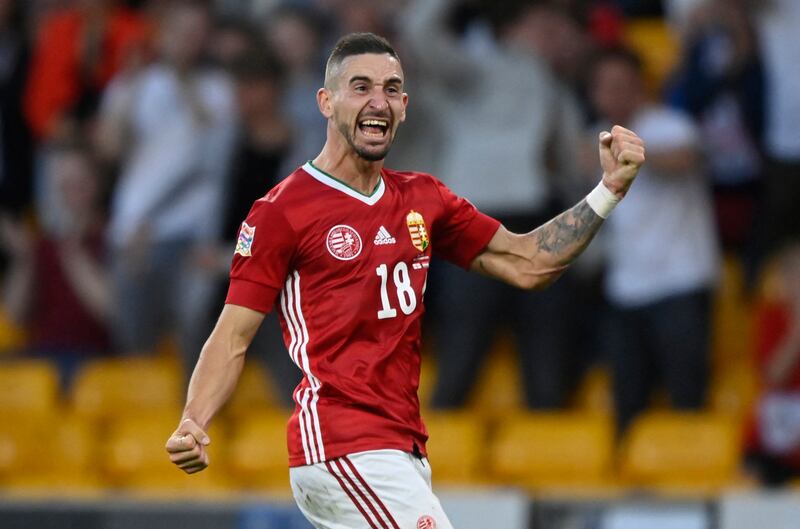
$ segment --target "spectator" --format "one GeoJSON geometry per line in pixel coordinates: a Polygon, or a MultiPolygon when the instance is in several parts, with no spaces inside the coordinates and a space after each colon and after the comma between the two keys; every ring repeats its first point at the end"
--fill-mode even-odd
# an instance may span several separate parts
{"type": "MultiPolygon", "coordinates": [[[[527,33],[526,38],[534,50],[550,67],[560,80],[567,84],[570,88],[578,88],[584,65],[591,51],[590,35],[585,32],[578,17],[564,7],[557,1],[540,2],[523,11],[522,15],[527,19],[527,33]]],[[[568,92],[568,97],[573,96],[568,92]]]]}
{"type": "MultiPolygon", "coordinates": [[[[427,83],[419,89],[439,96],[433,108],[443,128],[443,142],[438,169],[444,182],[460,195],[467,196],[483,211],[497,219],[514,232],[547,222],[559,209],[555,182],[568,180],[575,170],[571,149],[579,140],[566,134],[577,127],[561,127],[569,122],[562,86],[539,55],[535,30],[539,9],[528,7],[500,28],[500,42],[493,42],[480,27],[468,29],[469,40],[460,40],[445,21],[455,3],[433,0],[412,4],[406,25],[405,45],[413,51],[427,83]]],[[[438,279],[440,291],[437,315],[437,352],[441,375],[434,390],[432,406],[445,408],[463,405],[476,378],[481,361],[489,349],[497,326],[510,325],[518,342],[527,405],[534,408],[552,408],[564,405],[568,392],[566,371],[569,359],[565,343],[569,327],[570,277],[565,277],[545,291],[534,293],[518,291],[487,279],[449,267],[438,279]]]]}
{"type": "Polygon", "coordinates": [[[763,72],[750,12],[742,0],[709,0],[696,9],[690,17],[693,22],[685,33],[684,55],[669,92],[673,104],[691,114],[698,122],[714,193],[718,229],[724,247],[740,253],[752,230],[757,193],[762,168],[759,144],[763,128],[763,72]]]}
{"type": "MultiPolygon", "coordinates": [[[[232,69],[236,83],[236,99],[241,122],[241,134],[232,163],[231,176],[228,181],[229,194],[224,216],[224,228],[225,240],[219,261],[219,273],[224,278],[219,287],[219,306],[224,301],[228,287],[228,272],[239,229],[254,202],[263,196],[286,175],[280,172],[284,162],[292,147],[291,126],[283,108],[284,68],[269,52],[262,48],[240,57],[233,65],[232,69]]],[[[283,341],[281,331],[276,314],[269,314],[261,326],[250,348],[251,354],[256,353],[263,359],[272,373],[277,393],[287,407],[292,405],[292,394],[302,375],[291,360],[283,341]]],[[[215,308],[213,312],[218,313],[220,308],[215,308]]]]}
{"type": "Polygon", "coordinates": [[[640,59],[627,50],[613,49],[599,55],[592,68],[589,89],[592,103],[601,119],[598,130],[610,123],[620,124],[637,132],[647,145],[648,161],[640,173],[636,186],[606,222],[609,250],[605,291],[612,308],[610,327],[614,340],[611,352],[614,398],[619,428],[622,432],[634,417],[648,406],[650,394],[659,378],[663,380],[673,408],[685,410],[701,408],[705,403],[708,375],[711,292],[716,279],[718,267],[717,245],[707,184],[701,169],[699,132],[688,116],[660,105],[650,104],[645,100],[640,59]]]}
{"type": "Polygon", "coordinates": [[[25,101],[25,113],[32,129],[38,138],[45,138],[59,132],[67,116],[81,122],[93,116],[102,90],[117,72],[131,62],[139,59],[147,32],[145,20],[112,0],[81,0],[72,7],[57,11],[44,22],[36,40],[25,101]]]}
{"type": "Polygon", "coordinates": [[[211,58],[216,65],[226,68],[231,68],[241,58],[246,55],[254,48],[263,46],[256,31],[247,21],[234,18],[219,20],[214,27],[209,48],[211,58]]]}
{"type": "Polygon", "coordinates": [[[266,41],[275,52],[278,58],[286,68],[285,99],[284,104],[292,126],[293,148],[286,158],[279,174],[289,175],[299,166],[316,156],[325,142],[325,120],[315,105],[308,103],[315,100],[317,91],[324,84],[321,48],[323,29],[312,11],[298,7],[285,7],[273,12],[267,19],[263,33],[266,41]]]}
{"type": "Polygon", "coordinates": [[[114,80],[105,96],[100,116],[98,145],[107,158],[121,160],[121,174],[113,196],[109,234],[114,270],[114,279],[120,302],[120,313],[115,326],[115,340],[123,352],[152,351],[168,330],[175,329],[187,366],[193,365],[202,344],[202,332],[214,291],[214,269],[204,267],[209,250],[215,248],[220,234],[224,186],[235,132],[233,84],[223,73],[204,66],[203,59],[210,23],[210,14],[201,4],[182,2],[167,7],[159,33],[159,60],[139,73],[121,76],[114,80]]]}
{"type": "MultiPolygon", "coordinates": [[[[237,107],[241,122],[241,132],[229,180],[232,185],[225,216],[224,234],[234,242],[242,221],[247,215],[254,201],[261,197],[285,176],[279,171],[285,158],[292,147],[292,131],[289,117],[284,114],[283,102],[284,90],[284,67],[268,50],[252,50],[234,63],[232,70],[235,82],[237,107]]],[[[226,274],[229,266],[226,262],[226,274]]]]}
{"type": "Polygon", "coordinates": [[[763,392],[757,402],[748,437],[748,456],[762,482],[771,485],[781,484],[800,475],[800,389],[800,245],[792,244],[777,255],[777,279],[781,288],[777,296],[767,299],[758,307],[756,326],[757,332],[756,363],[763,378],[763,392]]]}
{"type": "Polygon", "coordinates": [[[37,236],[24,223],[5,218],[2,224],[2,244],[11,256],[11,265],[5,279],[3,298],[4,305],[12,318],[29,329],[30,339],[27,353],[55,360],[60,368],[63,387],[67,388],[76,368],[87,358],[109,352],[107,327],[111,319],[113,305],[106,264],[105,246],[103,240],[103,221],[99,204],[100,190],[97,171],[87,148],[76,144],[56,145],[48,151],[46,177],[60,205],[61,219],[57,229],[50,229],[37,236]]]}
{"type": "Polygon", "coordinates": [[[335,18],[336,30],[337,34],[347,34],[353,32],[371,32],[387,36],[389,32],[386,22],[386,10],[392,4],[370,0],[334,0],[328,8],[330,15],[335,18]]]}
{"type": "Polygon", "coordinates": [[[771,0],[761,8],[757,25],[764,63],[766,94],[764,141],[764,151],[766,158],[764,177],[764,191],[757,224],[756,269],[759,261],[787,243],[800,239],[800,215],[795,211],[800,200],[800,134],[796,131],[800,118],[800,70],[797,66],[800,62],[800,4],[794,0],[771,0]]]}
{"type": "Polygon", "coordinates": [[[663,0],[665,14],[665,18],[674,32],[685,39],[687,30],[692,26],[692,20],[699,12],[703,10],[703,6],[707,5],[708,0],[663,0]]]}
{"type": "Polygon", "coordinates": [[[32,150],[30,132],[21,112],[23,92],[28,66],[28,53],[26,37],[22,32],[21,2],[17,0],[0,0],[0,210],[20,211],[29,205],[31,192],[32,150]]]}

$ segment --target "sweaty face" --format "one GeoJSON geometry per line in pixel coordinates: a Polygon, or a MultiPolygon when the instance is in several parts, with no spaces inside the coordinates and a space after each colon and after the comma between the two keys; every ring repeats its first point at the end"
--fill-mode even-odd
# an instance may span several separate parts
{"type": "Polygon", "coordinates": [[[398,126],[405,118],[407,96],[403,91],[403,72],[398,60],[387,54],[362,54],[345,58],[335,71],[330,85],[333,125],[357,155],[368,161],[382,160],[388,154],[398,126]]]}

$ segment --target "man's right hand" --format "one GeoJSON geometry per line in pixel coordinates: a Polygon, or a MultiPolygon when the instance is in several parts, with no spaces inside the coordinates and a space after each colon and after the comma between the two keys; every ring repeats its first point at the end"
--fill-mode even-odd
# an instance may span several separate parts
{"type": "Polygon", "coordinates": [[[170,437],[165,445],[171,462],[189,474],[201,471],[209,465],[209,459],[205,448],[210,442],[210,437],[191,419],[184,419],[176,430],[170,437]]]}
{"type": "Polygon", "coordinates": [[[644,142],[633,132],[616,124],[609,132],[601,132],[599,139],[599,149],[600,161],[603,172],[602,183],[620,199],[624,197],[645,160],[645,149],[644,142]]]}

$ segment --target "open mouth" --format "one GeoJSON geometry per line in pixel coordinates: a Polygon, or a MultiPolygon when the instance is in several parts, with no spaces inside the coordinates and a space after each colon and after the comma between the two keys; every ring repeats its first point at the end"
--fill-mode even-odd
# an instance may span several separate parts
{"type": "Polygon", "coordinates": [[[383,119],[369,118],[363,120],[358,123],[358,127],[365,136],[377,138],[385,137],[389,129],[389,122],[383,119]]]}

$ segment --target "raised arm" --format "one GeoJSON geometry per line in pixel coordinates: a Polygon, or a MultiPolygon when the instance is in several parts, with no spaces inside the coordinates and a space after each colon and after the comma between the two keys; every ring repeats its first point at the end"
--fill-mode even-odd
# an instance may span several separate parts
{"type": "Polygon", "coordinates": [[[413,51],[416,61],[424,68],[426,79],[436,79],[450,86],[459,86],[463,90],[463,83],[473,83],[478,64],[468,57],[457,37],[447,25],[447,16],[457,2],[453,0],[417,0],[407,6],[407,14],[401,27],[405,44],[413,51]]]}
{"type": "Polygon", "coordinates": [[[636,176],[644,160],[644,143],[634,133],[620,126],[615,126],[610,133],[604,132],[600,134],[599,148],[603,177],[598,187],[576,205],[543,225],[526,234],[514,234],[502,226],[491,240],[485,251],[474,260],[471,266],[472,270],[501,280],[520,288],[531,289],[543,288],[556,280],[590,243],[602,224],[604,219],[616,203],[623,198],[636,176]]]}
{"type": "Polygon", "coordinates": [[[226,304],[215,327],[203,348],[189,384],[187,401],[179,426],[166,443],[166,448],[172,462],[189,474],[206,468],[209,462],[205,447],[211,442],[206,432],[211,419],[232,394],[244,365],[245,353],[264,318],[264,314],[244,307],[226,304]]]}

